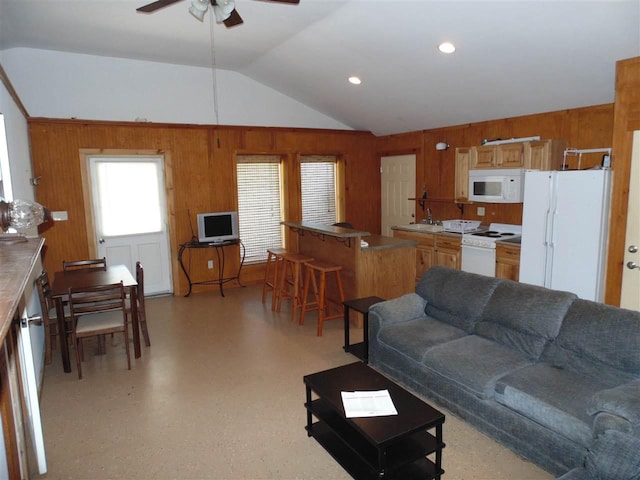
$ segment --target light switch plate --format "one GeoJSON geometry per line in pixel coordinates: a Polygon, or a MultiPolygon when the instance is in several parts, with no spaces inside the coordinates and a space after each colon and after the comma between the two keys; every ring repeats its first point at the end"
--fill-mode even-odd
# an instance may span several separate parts
{"type": "Polygon", "coordinates": [[[485,207],[477,207],[477,215],[480,216],[484,216],[485,214],[485,207]]]}

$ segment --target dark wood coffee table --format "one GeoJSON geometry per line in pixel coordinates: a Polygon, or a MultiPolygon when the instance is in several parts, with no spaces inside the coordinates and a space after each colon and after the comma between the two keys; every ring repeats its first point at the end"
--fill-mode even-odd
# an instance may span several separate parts
{"type": "Polygon", "coordinates": [[[363,363],[359,362],[305,376],[303,379],[306,387],[307,433],[318,441],[348,473],[357,479],[389,478],[406,479],[440,479],[442,474],[442,451],[444,447],[442,431],[445,415],[363,363]],[[346,419],[341,396],[341,391],[370,391],[388,389],[398,415],[346,419]]]}

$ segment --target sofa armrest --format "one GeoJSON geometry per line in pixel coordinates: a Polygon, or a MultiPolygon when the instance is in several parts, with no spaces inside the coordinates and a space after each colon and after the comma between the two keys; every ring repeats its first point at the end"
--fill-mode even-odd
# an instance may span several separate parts
{"type": "Polygon", "coordinates": [[[609,430],[598,436],[594,444],[589,450],[585,458],[584,466],[588,477],[599,480],[632,480],[640,478],[640,458],[638,454],[640,447],[640,438],[632,436],[613,430],[609,430]]]}
{"type": "Polygon", "coordinates": [[[384,326],[404,322],[425,316],[425,308],[427,303],[425,299],[416,293],[410,293],[394,299],[378,303],[372,306],[369,311],[369,334],[377,335],[378,331],[384,326]]]}
{"type": "Polygon", "coordinates": [[[617,424],[627,423],[629,433],[633,433],[640,432],[640,378],[609,389],[598,391],[592,397],[588,406],[588,413],[597,418],[603,416],[618,417],[617,424]]]}

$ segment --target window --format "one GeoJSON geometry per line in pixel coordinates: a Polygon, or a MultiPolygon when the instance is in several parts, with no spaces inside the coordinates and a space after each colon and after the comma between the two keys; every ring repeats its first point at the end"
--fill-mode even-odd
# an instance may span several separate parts
{"type": "Polygon", "coordinates": [[[301,165],[300,169],[301,185],[302,221],[330,225],[337,222],[336,193],[336,158],[332,156],[307,155],[301,157],[301,165]]]}
{"type": "Polygon", "coordinates": [[[237,176],[238,210],[240,237],[245,247],[245,263],[265,261],[267,248],[278,248],[283,246],[283,229],[280,223],[282,219],[281,208],[281,178],[280,157],[275,155],[238,155],[237,160],[237,176]]]}
{"type": "Polygon", "coordinates": [[[107,157],[90,157],[94,202],[97,224],[101,236],[120,236],[162,232],[164,221],[163,208],[164,202],[162,187],[163,182],[161,158],[107,157]],[[136,205],[137,215],[122,215],[128,211],[130,205],[136,205]]]}

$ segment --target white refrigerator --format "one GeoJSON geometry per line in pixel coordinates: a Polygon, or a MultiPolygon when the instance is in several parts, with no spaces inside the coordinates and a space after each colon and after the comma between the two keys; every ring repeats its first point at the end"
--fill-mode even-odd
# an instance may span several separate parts
{"type": "Polygon", "coordinates": [[[575,293],[581,298],[601,302],[604,298],[604,288],[611,188],[611,170],[594,169],[574,171],[525,171],[523,215],[519,280],[522,282],[575,293]]]}

